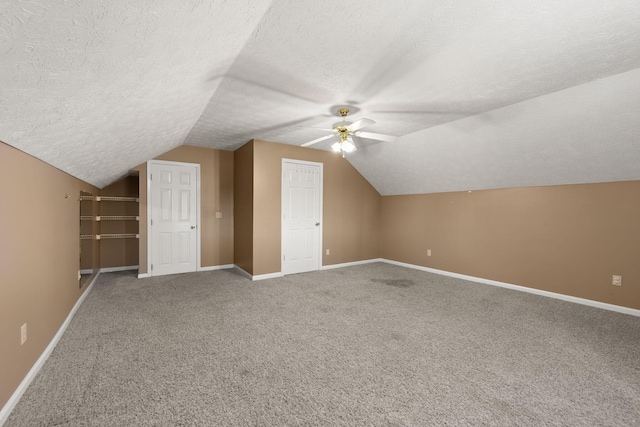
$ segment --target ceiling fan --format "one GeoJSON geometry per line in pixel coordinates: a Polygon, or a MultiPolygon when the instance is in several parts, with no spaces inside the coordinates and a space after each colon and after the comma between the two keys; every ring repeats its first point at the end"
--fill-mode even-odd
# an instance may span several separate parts
{"type": "Polygon", "coordinates": [[[332,133],[331,134],[308,142],[301,146],[307,147],[323,141],[334,139],[337,140],[332,146],[333,151],[340,152],[344,158],[346,153],[351,153],[357,149],[354,143],[353,137],[377,140],[389,142],[395,141],[398,137],[388,135],[370,132],[366,132],[359,130],[376,123],[373,120],[365,118],[352,122],[347,121],[346,118],[350,111],[348,108],[342,108],[337,111],[342,118],[342,121],[334,123],[332,129],[321,129],[332,133]]]}

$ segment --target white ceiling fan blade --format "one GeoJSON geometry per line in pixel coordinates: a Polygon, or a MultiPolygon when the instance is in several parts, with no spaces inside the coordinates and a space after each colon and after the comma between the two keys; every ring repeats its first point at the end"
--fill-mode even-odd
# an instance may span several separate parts
{"type": "Polygon", "coordinates": [[[357,121],[350,124],[347,128],[349,131],[353,132],[376,123],[372,120],[371,119],[363,118],[364,119],[357,120],[357,121]]]}
{"type": "Polygon", "coordinates": [[[394,136],[376,133],[358,131],[360,132],[355,132],[354,136],[355,135],[362,138],[377,140],[389,142],[393,142],[397,140],[398,136],[394,136]]]}
{"type": "Polygon", "coordinates": [[[332,138],[336,137],[336,135],[334,134],[330,134],[332,135],[325,136],[311,141],[301,145],[303,147],[307,147],[322,141],[332,138]]]}
{"type": "Polygon", "coordinates": [[[314,130],[318,130],[327,132],[331,132],[335,130],[332,128],[324,128],[314,127],[300,126],[296,126],[296,128],[309,129],[314,130]]]}

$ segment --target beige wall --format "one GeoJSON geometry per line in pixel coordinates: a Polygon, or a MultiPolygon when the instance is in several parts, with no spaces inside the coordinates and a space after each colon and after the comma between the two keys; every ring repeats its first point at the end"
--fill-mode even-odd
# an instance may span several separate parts
{"type": "Polygon", "coordinates": [[[382,197],[382,257],[389,259],[608,303],[640,310],[640,181],[628,182],[505,189],[481,191],[399,196],[382,197]],[[620,288],[611,284],[613,274],[623,275],[623,284],[620,288]],[[432,249],[432,256],[427,258],[426,249],[432,249]]]}
{"type": "Polygon", "coordinates": [[[381,196],[353,167],[349,162],[336,153],[264,141],[254,140],[253,145],[254,224],[253,231],[253,275],[269,274],[281,271],[281,169],[283,158],[323,163],[323,265],[337,264],[376,258],[380,257],[381,196]],[[331,255],[326,255],[326,249],[330,249],[331,255]]]}
{"type": "MultiPolygon", "coordinates": [[[[183,145],[153,159],[200,164],[201,182],[201,267],[233,264],[234,249],[233,240],[233,152],[199,147],[187,146],[183,145]],[[222,212],[222,218],[216,218],[215,212],[222,212]]],[[[139,273],[143,274],[147,273],[147,244],[146,163],[134,169],[139,172],[140,180],[139,194],[140,198],[140,208],[139,273]]]]}
{"type": "Polygon", "coordinates": [[[253,142],[249,142],[234,152],[234,263],[249,274],[253,274],[253,222],[254,218],[253,211],[253,202],[254,190],[253,177],[254,157],[253,142]]]}
{"type": "MultiPolygon", "coordinates": [[[[324,164],[323,266],[379,257],[640,309],[640,181],[401,196],[381,197],[347,161],[334,153],[257,140],[234,152],[183,146],[162,155],[158,159],[202,164],[202,266],[237,264],[253,275],[280,272],[280,195],[282,158],[319,162],[324,164]],[[612,274],[623,275],[622,287],[611,286],[612,274]],[[223,212],[223,219],[215,219],[215,211],[223,212]],[[433,250],[431,258],[426,256],[427,248],[433,250]],[[234,251],[234,216],[236,239],[234,251]],[[236,204],[234,212],[234,179],[236,204]]],[[[77,280],[79,257],[79,192],[106,193],[43,162],[0,142],[0,324],[0,407],[3,406],[48,344],[82,293],[77,280]],[[20,325],[28,323],[28,341],[20,346],[20,325]]],[[[140,272],[146,273],[146,164],[140,166],[140,272]]],[[[94,242],[94,268],[100,268],[101,250],[94,242]]]]}
{"type": "MultiPolygon", "coordinates": [[[[187,146],[183,146],[157,157],[157,159],[201,164],[202,200],[202,266],[235,264],[254,275],[266,274],[280,271],[280,226],[281,161],[286,158],[324,163],[324,229],[323,240],[325,249],[331,249],[331,256],[323,255],[323,265],[370,259],[379,257],[380,195],[347,161],[334,153],[262,141],[252,141],[234,152],[187,146]],[[223,220],[215,220],[215,211],[223,211],[223,220]]],[[[140,231],[139,254],[140,274],[147,273],[146,186],[144,178],[140,182],[140,231]]],[[[136,168],[142,178],[146,176],[146,163],[136,168]]]]}
{"type": "MultiPolygon", "coordinates": [[[[80,289],[78,280],[79,260],[79,195],[81,190],[97,194],[98,189],[18,150],[0,142],[0,365],[0,409],[5,404],[40,356],[86,288],[80,289]],[[20,326],[27,322],[28,338],[24,345],[20,345],[20,326]]],[[[99,260],[99,248],[94,245],[94,259],[99,260]]]]}

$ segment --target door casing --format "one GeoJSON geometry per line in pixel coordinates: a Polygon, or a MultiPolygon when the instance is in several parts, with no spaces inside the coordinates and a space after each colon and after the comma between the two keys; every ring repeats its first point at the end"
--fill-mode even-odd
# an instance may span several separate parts
{"type": "Polygon", "coordinates": [[[151,221],[152,219],[152,181],[151,177],[153,165],[187,166],[196,168],[196,271],[201,270],[201,171],[200,164],[194,163],[179,162],[160,160],[149,160],[147,163],[147,178],[146,176],[147,187],[147,276],[153,276],[152,263],[153,265],[153,237],[151,221]]]}
{"type": "Polygon", "coordinates": [[[318,200],[319,218],[317,250],[318,257],[317,262],[317,267],[313,270],[307,270],[311,271],[319,270],[322,265],[323,233],[323,163],[314,162],[282,158],[281,177],[281,274],[287,274],[285,270],[285,256],[286,240],[288,236],[285,226],[285,220],[284,216],[285,208],[284,204],[285,200],[284,196],[285,186],[285,180],[284,176],[285,164],[294,164],[310,166],[314,166],[319,168],[319,189],[318,200]]]}

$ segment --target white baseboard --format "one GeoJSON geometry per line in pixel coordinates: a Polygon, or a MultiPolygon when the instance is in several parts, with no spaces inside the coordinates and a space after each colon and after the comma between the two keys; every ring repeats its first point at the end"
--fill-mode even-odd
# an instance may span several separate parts
{"type": "Polygon", "coordinates": [[[231,269],[235,267],[234,264],[226,264],[228,265],[209,266],[205,267],[201,267],[197,270],[200,271],[210,271],[226,269],[231,269]]]}
{"type": "Polygon", "coordinates": [[[422,266],[395,261],[382,258],[382,262],[442,275],[504,288],[515,290],[562,300],[575,303],[612,311],[630,315],[640,317],[640,310],[630,308],[601,302],[572,296],[511,284],[488,279],[480,278],[422,266]]]}
{"type": "Polygon", "coordinates": [[[130,266],[113,267],[101,268],[100,271],[101,272],[105,273],[110,272],[117,272],[121,271],[138,270],[140,266],[136,265],[135,265],[130,266]]]}
{"type": "Polygon", "coordinates": [[[234,265],[234,269],[241,275],[251,280],[253,280],[253,276],[246,271],[240,267],[236,265],[234,265]]]}
{"type": "MultiPolygon", "coordinates": [[[[254,276],[250,274],[241,268],[236,265],[232,266],[242,275],[253,281],[263,280],[267,279],[284,277],[284,274],[282,272],[278,272],[254,276]]],[[[340,268],[353,266],[373,263],[386,261],[378,257],[377,259],[372,259],[338,264],[324,265],[320,267],[320,270],[324,270],[340,268]]]]}
{"type": "Polygon", "coordinates": [[[30,384],[44,364],[54,349],[70,323],[73,317],[93,287],[100,273],[100,270],[95,276],[86,289],[77,301],[60,327],[43,352],[34,364],[15,391],[4,406],[0,411],[0,427],[4,425],[12,411],[30,384]]]}
{"type": "MultiPolygon", "coordinates": [[[[199,267],[197,271],[199,272],[204,271],[210,271],[226,269],[231,269],[235,267],[237,267],[233,264],[226,264],[228,265],[211,266],[203,267],[199,267]]],[[[137,278],[145,278],[152,277],[152,275],[148,273],[141,273],[143,274],[138,274],[137,278]]],[[[136,269],[139,267],[135,265],[136,269]]]]}
{"type": "Polygon", "coordinates": [[[282,277],[284,276],[282,272],[271,273],[267,274],[259,275],[252,275],[240,267],[236,265],[232,266],[243,276],[253,281],[265,280],[266,279],[277,278],[282,277]]]}
{"type": "Polygon", "coordinates": [[[348,267],[360,265],[374,263],[378,262],[382,262],[386,261],[380,258],[376,258],[378,259],[372,259],[359,261],[351,262],[336,264],[325,265],[321,266],[320,270],[324,270],[348,267]]]}
{"type": "Polygon", "coordinates": [[[252,280],[255,281],[270,279],[275,278],[280,278],[284,276],[285,275],[281,272],[275,272],[277,273],[264,274],[260,275],[256,275],[252,277],[252,280]]]}
{"type": "MultiPolygon", "coordinates": [[[[238,270],[240,274],[248,278],[253,281],[256,281],[274,278],[279,278],[284,276],[283,272],[278,272],[254,276],[250,274],[241,268],[236,265],[232,266],[238,270]]],[[[373,259],[351,262],[338,264],[326,265],[320,267],[320,270],[324,270],[331,269],[347,267],[366,264],[378,262],[384,262],[384,260],[380,258],[373,259]]]]}

